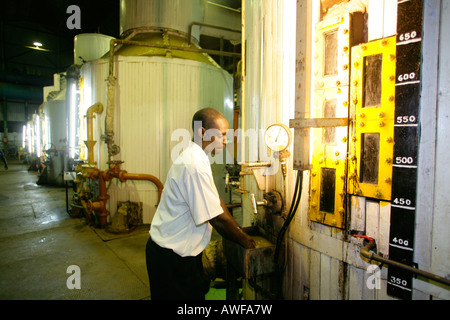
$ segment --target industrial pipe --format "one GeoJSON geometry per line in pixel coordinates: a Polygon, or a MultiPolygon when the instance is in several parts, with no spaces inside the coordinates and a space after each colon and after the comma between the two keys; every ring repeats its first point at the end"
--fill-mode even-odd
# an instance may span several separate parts
{"type": "Polygon", "coordinates": [[[93,118],[95,117],[94,113],[98,113],[99,114],[103,112],[103,104],[101,103],[97,103],[88,108],[88,109],[86,113],[87,123],[87,141],[84,141],[88,149],[88,158],[89,164],[93,164],[94,162],[94,156],[93,149],[96,143],[97,142],[93,140],[93,118]]]}
{"type": "MultiPolygon", "coordinates": [[[[158,189],[158,205],[160,200],[163,188],[163,185],[160,180],[156,177],[152,175],[146,174],[142,174],[128,173],[128,172],[124,170],[120,170],[117,175],[112,175],[117,178],[122,182],[126,182],[128,180],[132,180],[149,181],[154,183],[158,189]]],[[[119,167],[116,164],[115,168],[119,167]]]]}
{"type": "Polygon", "coordinates": [[[191,43],[192,31],[192,29],[194,25],[212,28],[222,30],[232,32],[239,33],[243,32],[240,30],[234,29],[221,26],[203,23],[197,22],[193,22],[189,25],[188,32],[188,45],[192,44],[191,43]]]}
{"type": "Polygon", "coordinates": [[[109,212],[106,208],[106,201],[111,197],[107,193],[106,182],[103,173],[97,169],[91,173],[89,177],[93,180],[99,180],[99,186],[100,194],[97,198],[98,201],[93,202],[89,200],[87,203],[87,208],[89,214],[93,211],[96,211],[99,217],[101,226],[105,226],[107,222],[106,220],[109,212]]]}
{"type": "Polygon", "coordinates": [[[89,176],[90,179],[95,180],[99,180],[99,184],[100,194],[95,202],[88,201],[87,206],[88,213],[95,211],[98,213],[100,219],[100,223],[103,227],[107,224],[106,219],[110,212],[106,208],[106,203],[110,197],[107,193],[106,182],[110,181],[114,178],[118,178],[121,182],[125,182],[128,180],[138,180],[151,181],[157,186],[158,190],[158,205],[160,201],[163,188],[163,185],[159,179],[154,176],[147,174],[135,174],[129,173],[125,170],[121,170],[119,165],[115,164],[109,169],[103,172],[97,169],[94,170],[89,176]]]}
{"type": "Polygon", "coordinates": [[[450,280],[428,272],[400,263],[399,262],[384,258],[378,255],[371,252],[376,246],[375,240],[371,240],[364,247],[360,249],[360,255],[370,260],[373,260],[399,268],[424,277],[446,285],[450,287],[450,280]]]}

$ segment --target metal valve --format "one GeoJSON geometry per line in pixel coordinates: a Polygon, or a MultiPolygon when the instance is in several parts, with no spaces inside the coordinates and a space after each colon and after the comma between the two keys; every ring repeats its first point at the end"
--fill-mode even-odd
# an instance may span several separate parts
{"type": "Polygon", "coordinates": [[[240,183],[239,181],[234,181],[230,180],[230,175],[228,172],[225,177],[225,192],[228,192],[230,187],[239,187],[240,183]]]}
{"type": "Polygon", "coordinates": [[[253,212],[255,215],[258,214],[257,207],[260,206],[267,206],[267,200],[258,201],[257,202],[254,194],[251,194],[250,196],[251,198],[253,210],[253,212]]]}

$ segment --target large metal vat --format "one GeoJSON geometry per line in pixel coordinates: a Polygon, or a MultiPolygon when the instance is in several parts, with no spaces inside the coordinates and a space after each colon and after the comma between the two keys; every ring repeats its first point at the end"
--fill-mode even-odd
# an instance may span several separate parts
{"type": "MultiPolygon", "coordinates": [[[[203,107],[213,107],[224,113],[231,126],[233,111],[233,93],[232,76],[222,69],[206,54],[158,49],[134,45],[121,45],[116,51],[112,59],[108,57],[85,63],[80,70],[81,81],[80,92],[80,116],[84,115],[91,105],[100,102],[108,109],[94,119],[94,138],[97,142],[94,147],[94,157],[99,169],[104,170],[108,168],[109,155],[107,145],[101,138],[107,128],[105,123],[112,98],[115,107],[109,116],[113,118],[114,143],[120,147],[120,152],[112,157],[112,161],[125,161],[120,167],[129,172],[150,174],[156,176],[164,183],[168,171],[174,158],[181,151],[182,143],[187,143],[191,138],[191,120],[194,113],[203,107]],[[114,87],[108,84],[111,62],[113,62],[114,87]]],[[[187,46],[186,29],[189,22],[201,19],[204,1],[166,1],[125,1],[121,2],[121,30],[130,40],[150,44],[170,43],[177,46],[187,46]],[[147,25],[161,20],[164,24],[147,25]],[[183,17],[182,21],[177,18],[182,12],[183,17]],[[166,12],[170,9],[177,12],[166,12]]],[[[110,214],[114,215],[117,209],[117,202],[127,200],[143,203],[143,223],[150,223],[156,210],[157,190],[154,185],[145,181],[129,181],[123,184],[117,180],[110,183],[108,190],[110,197],[108,203],[110,214]]],[[[219,193],[223,190],[224,164],[220,164],[212,170],[222,174],[216,177],[219,193]]]]}

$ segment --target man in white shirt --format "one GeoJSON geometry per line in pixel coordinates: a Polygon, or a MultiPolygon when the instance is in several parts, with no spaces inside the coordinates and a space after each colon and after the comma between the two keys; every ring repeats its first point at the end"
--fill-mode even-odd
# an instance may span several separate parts
{"type": "Polygon", "coordinates": [[[147,268],[149,276],[151,295],[151,300],[203,300],[207,289],[203,276],[202,253],[209,244],[213,227],[224,237],[236,242],[246,248],[255,248],[255,241],[244,233],[229,212],[224,202],[220,199],[213,179],[209,159],[206,153],[216,154],[222,152],[227,142],[226,136],[229,126],[227,121],[223,114],[213,108],[205,108],[195,113],[192,122],[194,133],[194,138],[189,145],[174,162],[168,174],[159,205],[152,222],[146,249],[147,268]],[[202,122],[200,127],[194,125],[197,121],[202,122]]]}

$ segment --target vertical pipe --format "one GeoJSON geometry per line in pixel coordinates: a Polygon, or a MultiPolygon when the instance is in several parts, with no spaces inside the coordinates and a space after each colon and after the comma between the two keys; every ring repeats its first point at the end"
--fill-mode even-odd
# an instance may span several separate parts
{"type": "MultiPolygon", "coordinates": [[[[8,136],[7,119],[8,117],[7,112],[7,108],[6,97],[4,96],[2,96],[2,101],[1,101],[3,117],[3,126],[4,130],[3,139],[8,139],[7,138],[8,136]]],[[[1,140],[3,141],[5,140],[1,140]]]]}
{"type": "Polygon", "coordinates": [[[242,50],[242,64],[241,77],[242,75],[241,82],[241,107],[240,111],[241,119],[241,157],[240,161],[243,162],[245,161],[245,133],[244,135],[245,129],[245,107],[246,103],[245,96],[245,88],[246,54],[246,26],[245,22],[246,4],[246,0],[242,0],[242,39],[241,43],[242,47],[241,52],[242,50]]]}

